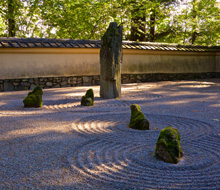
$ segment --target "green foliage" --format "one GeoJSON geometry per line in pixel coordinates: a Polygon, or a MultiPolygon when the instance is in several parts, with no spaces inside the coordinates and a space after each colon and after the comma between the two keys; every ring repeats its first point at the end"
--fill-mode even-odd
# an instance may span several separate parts
{"type": "Polygon", "coordinates": [[[218,45],[220,37],[220,26],[219,22],[220,16],[220,7],[215,0],[191,0],[188,4],[180,6],[177,0],[55,0],[2,0],[0,3],[0,36],[10,36],[9,29],[13,27],[13,22],[15,22],[15,33],[16,37],[36,37],[55,38],[78,39],[100,39],[111,21],[123,25],[123,29],[124,39],[130,39],[131,31],[131,25],[135,25],[140,34],[146,35],[146,40],[149,41],[153,32],[154,37],[156,42],[172,42],[182,44],[191,44],[191,43],[203,45],[218,45]],[[145,30],[143,30],[142,26],[145,26],[145,30]],[[193,34],[195,39],[193,40],[193,34]]]}
{"type": "Polygon", "coordinates": [[[145,117],[143,113],[142,114],[140,106],[136,104],[133,104],[130,106],[131,110],[131,116],[129,126],[130,128],[140,130],[149,130],[149,122],[145,117]]]}

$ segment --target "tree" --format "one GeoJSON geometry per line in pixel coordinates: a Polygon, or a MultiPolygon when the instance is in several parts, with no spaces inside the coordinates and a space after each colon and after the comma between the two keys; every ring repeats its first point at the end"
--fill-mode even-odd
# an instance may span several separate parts
{"type": "Polygon", "coordinates": [[[131,31],[130,40],[133,41],[145,41],[146,39],[146,15],[145,11],[144,2],[142,1],[143,2],[133,1],[135,0],[131,1],[132,8],[131,11],[131,31]]]}
{"type": "Polygon", "coordinates": [[[182,43],[186,44],[211,45],[209,44],[217,45],[218,41],[219,38],[220,40],[220,22],[219,24],[220,16],[220,9],[217,5],[215,0],[191,0],[189,3],[185,4],[185,6],[181,13],[178,15],[176,15],[176,20],[178,21],[177,26],[177,32],[182,43]],[[182,36],[183,38],[180,37],[182,36]]]}
{"type": "Polygon", "coordinates": [[[8,29],[9,37],[14,37],[16,32],[15,23],[15,15],[16,5],[16,1],[10,0],[7,1],[8,5],[8,12],[7,16],[8,20],[8,29]]]}
{"type": "Polygon", "coordinates": [[[220,34],[220,28],[219,24],[220,16],[220,8],[216,4],[216,0],[189,0],[190,2],[184,5],[178,3],[179,0],[55,0],[0,0],[0,36],[33,37],[59,38],[76,39],[100,39],[111,21],[113,21],[123,25],[123,29],[124,39],[128,39],[134,41],[144,41],[167,42],[186,44],[214,45],[219,44],[220,34]]]}

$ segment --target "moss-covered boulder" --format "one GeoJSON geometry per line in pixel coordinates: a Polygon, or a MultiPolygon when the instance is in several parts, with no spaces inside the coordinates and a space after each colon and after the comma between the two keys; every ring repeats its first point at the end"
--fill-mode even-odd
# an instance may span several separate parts
{"type": "Polygon", "coordinates": [[[81,105],[84,106],[93,106],[94,104],[94,96],[93,89],[89,89],[89,91],[88,89],[86,93],[83,97],[82,95],[81,101],[81,105]]]}
{"type": "Polygon", "coordinates": [[[43,104],[42,98],[43,92],[41,87],[37,86],[38,87],[35,87],[33,91],[28,93],[28,95],[24,100],[23,99],[24,107],[41,107],[43,104]]]}
{"type": "Polygon", "coordinates": [[[180,144],[180,135],[179,130],[173,127],[168,126],[162,130],[161,131],[158,139],[156,144],[155,155],[160,159],[166,162],[171,163],[178,163],[183,154],[180,144]]]}
{"type": "Polygon", "coordinates": [[[131,116],[129,126],[130,128],[140,130],[149,130],[149,122],[145,117],[143,113],[141,112],[141,108],[140,106],[136,104],[133,104],[130,106],[131,110],[131,116]]]}

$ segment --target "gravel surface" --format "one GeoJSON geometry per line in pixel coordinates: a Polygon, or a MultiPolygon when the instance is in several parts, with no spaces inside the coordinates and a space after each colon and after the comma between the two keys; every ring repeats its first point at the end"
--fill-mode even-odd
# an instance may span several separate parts
{"type": "Polygon", "coordinates": [[[95,189],[180,189],[220,189],[220,79],[209,79],[205,80],[187,81],[170,82],[172,81],[149,83],[127,84],[122,85],[122,98],[106,100],[99,97],[99,86],[93,86],[95,94],[95,105],[91,107],[80,107],[80,99],[89,87],[78,87],[54,89],[45,89],[43,96],[44,104],[42,108],[24,108],[22,102],[29,91],[9,92],[0,92],[0,189],[95,189]],[[169,125],[178,128],[181,136],[181,144],[184,155],[179,164],[169,164],[156,159],[154,155],[155,145],[161,129],[169,125]],[[130,116],[130,105],[135,103],[140,105],[146,117],[150,122],[150,131],[139,131],[128,128],[130,116]]]}

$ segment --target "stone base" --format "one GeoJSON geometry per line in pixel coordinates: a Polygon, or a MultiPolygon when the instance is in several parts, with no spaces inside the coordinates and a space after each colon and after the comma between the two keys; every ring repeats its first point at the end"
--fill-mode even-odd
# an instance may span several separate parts
{"type": "MultiPolygon", "coordinates": [[[[43,88],[53,88],[68,87],[83,86],[87,86],[100,85],[100,80],[98,75],[94,75],[96,76],[81,76],[59,77],[46,77],[23,79],[10,79],[0,80],[0,92],[5,91],[11,91],[28,90],[32,90],[35,85],[38,85],[43,88]]],[[[220,73],[179,73],[175,74],[159,73],[154,73],[150,74],[122,74],[121,79],[122,84],[131,83],[147,82],[162,81],[167,81],[188,80],[198,79],[213,78],[220,78],[220,73]]]]}

